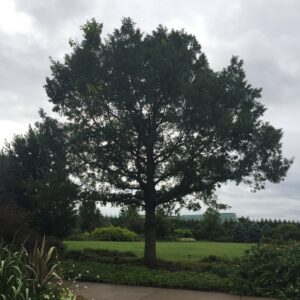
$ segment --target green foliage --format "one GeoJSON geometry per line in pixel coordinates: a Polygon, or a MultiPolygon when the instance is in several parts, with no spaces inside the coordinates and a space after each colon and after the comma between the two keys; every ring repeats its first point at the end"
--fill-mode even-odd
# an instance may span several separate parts
{"type": "Polygon", "coordinates": [[[39,235],[35,229],[33,229],[30,223],[30,217],[29,212],[25,209],[20,207],[16,202],[12,201],[0,201],[0,238],[4,240],[7,243],[14,241],[14,244],[22,244],[26,239],[26,246],[30,248],[34,246],[35,241],[39,238],[39,235]]]}
{"type": "Polygon", "coordinates": [[[174,231],[173,225],[169,217],[165,215],[163,211],[158,211],[156,215],[155,226],[157,239],[162,240],[170,240],[174,239],[174,234],[173,229],[174,231]]]}
{"type": "Polygon", "coordinates": [[[63,255],[63,259],[68,260],[84,261],[85,260],[91,261],[108,262],[108,261],[113,262],[118,258],[128,258],[130,259],[137,258],[137,255],[130,251],[108,250],[110,249],[91,249],[85,248],[87,249],[79,250],[69,250],[64,252],[63,255]],[[111,259],[106,259],[109,258],[111,259]]]}
{"type": "Polygon", "coordinates": [[[212,272],[182,271],[173,272],[161,269],[152,270],[142,266],[113,264],[108,264],[92,262],[65,261],[62,265],[65,278],[74,278],[77,280],[106,283],[132,285],[145,286],[165,287],[172,288],[180,288],[202,290],[229,291],[230,287],[230,280],[226,278],[217,275],[212,272]]]}
{"type": "Polygon", "coordinates": [[[119,226],[128,228],[129,230],[134,232],[140,235],[144,233],[144,219],[139,213],[138,209],[134,207],[122,207],[120,211],[119,218],[119,226]]]}
{"type": "Polygon", "coordinates": [[[12,253],[6,248],[0,245],[0,263],[1,261],[0,268],[0,298],[4,300],[9,299],[20,300],[26,299],[25,289],[26,285],[25,277],[22,271],[24,271],[24,252],[22,251],[12,253]]]}
{"type": "Polygon", "coordinates": [[[135,241],[139,240],[139,236],[135,233],[128,230],[129,229],[119,227],[109,226],[110,227],[97,228],[90,233],[86,234],[87,238],[94,239],[92,240],[109,241],[135,241]]]}
{"type": "Polygon", "coordinates": [[[55,258],[53,257],[54,249],[53,247],[46,251],[45,240],[41,243],[41,247],[36,246],[33,252],[27,252],[25,248],[21,248],[17,251],[14,251],[7,247],[0,245],[0,300],[32,300],[51,299],[66,300],[66,299],[75,300],[74,296],[68,290],[63,288],[60,284],[61,278],[56,274],[57,266],[54,262],[55,258]]]}
{"type": "Polygon", "coordinates": [[[176,238],[193,238],[193,234],[191,230],[189,229],[178,229],[174,230],[174,231],[176,238]]]}
{"type": "Polygon", "coordinates": [[[245,227],[241,222],[238,222],[234,225],[232,233],[233,239],[236,242],[246,242],[247,238],[247,231],[245,227]]]}
{"type": "Polygon", "coordinates": [[[259,226],[255,223],[254,223],[250,225],[248,229],[247,240],[247,242],[257,243],[261,241],[262,235],[262,231],[259,226]]]}
{"type": "Polygon", "coordinates": [[[222,235],[223,231],[222,225],[221,223],[220,214],[217,210],[212,208],[208,208],[204,214],[203,219],[199,222],[197,227],[193,230],[193,234],[196,239],[199,240],[215,240],[222,235]]]}
{"type": "Polygon", "coordinates": [[[79,226],[82,231],[86,232],[90,232],[94,230],[95,228],[104,226],[106,224],[105,220],[101,214],[100,210],[96,207],[96,203],[94,201],[88,200],[90,201],[82,201],[82,202],[79,208],[79,216],[78,214],[79,222],[79,226]]]}
{"type": "Polygon", "coordinates": [[[26,266],[29,271],[30,275],[29,274],[30,280],[30,284],[35,291],[35,292],[39,294],[49,286],[49,283],[56,280],[60,280],[60,278],[56,272],[57,266],[54,262],[53,256],[55,252],[54,246],[47,250],[45,242],[45,238],[44,238],[40,247],[36,244],[32,252],[27,253],[27,264],[26,266]]]}
{"type": "Polygon", "coordinates": [[[5,202],[12,201],[22,208],[26,210],[30,221],[30,225],[41,233],[41,235],[54,236],[61,238],[66,236],[74,224],[75,218],[75,213],[74,208],[77,197],[77,186],[69,180],[70,171],[67,165],[66,137],[62,127],[58,122],[48,117],[41,111],[42,122],[35,124],[35,127],[30,127],[26,134],[15,136],[12,142],[6,146],[0,156],[0,169],[2,174],[0,182],[0,202],[5,202]]]}
{"type": "Polygon", "coordinates": [[[296,295],[299,295],[300,263],[300,245],[295,243],[290,244],[272,245],[261,245],[251,248],[243,257],[240,262],[238,271],[235,275],[234,281],[236,290],[242,294],[258,295],[265,296],[273,296],[291,300],[298,299],[296,295]]]}
{"type": "Polygon", "coordinates": [[[71,53],[64,56],[63,62],[52,60],[51,77],[46,79],[46,91],[54,110],[65,117],[72,165],[79,176],[89,188],[90,195],[94,200],[144,208],[146,213],[145,232],[145,256],[149,263],[155,261],[155,211],[157,207],[171,208],[177,205],[195,209],[200,207],[200,199],[207,204],[216,204],[214,193],[219,185],[229,181],[248,183],[255,190],[263,188],[266,181],[277,183],[284,179],[292,162],[282,156],[282,131],[273,127],[263,119],[265,108],[260,101],[261,90],[253,87],[247,82],[242,60],[233,57],[229,65],[221,71],[212,70],[196,38],[182,30],[172,30],[159,26],[149,34],[143,34],[130,18],[123,18],[121,27],[104,38],[102,34],[102,26],[94,18],[82,26],[83,38],[81,42],[70,41],[71,53]]]}
{"type": "Polygon", "coordinates": [[[109,201],[140,206],[147,201],[141,192],[157,187],[156,204],[160,205],[175,201],[183,203],[186,195],[195,192],[210,196],[217,184],[231,179],[237,182],[246,181],[258,189],[267,179],[277,183],[285,176],[291,162],[283,158],[281,152],[281,132],[262,120],[265,108],[259,101],[261,91],[247,83],[242,61],[234,56],[229,65],[220,72],[214,72],[210,67],[200,45],[194,36],[183,31],[171,30],[159,25],[151,34],[144,35],[131,19],[124,18],[121,27],[105,38],[102,35],[102,25],[93,19],[82,27],[83,41],[71,43],[71,51],[62,62],[52,61],[52,78],[47,78],[46,89],[49,99],[54,105],[54,110],[68,117],[68,125],[75,165],[85,178],[93,182],[97,177],[94,173],[99,173],[99,179],[108,183],[116,189],[106,189],[105,197],[109,201]],[[178,184],[171,186],[163,183],[180,178],[185,180],[175,180],[178,184]],[[180,134],[173,135],[167,134],[174,129],[180,134]],[[139,191],[138,194],[128,192],[127,188],[139,191]],[[92,172],[85,172],[87,168],[92,172]]]}

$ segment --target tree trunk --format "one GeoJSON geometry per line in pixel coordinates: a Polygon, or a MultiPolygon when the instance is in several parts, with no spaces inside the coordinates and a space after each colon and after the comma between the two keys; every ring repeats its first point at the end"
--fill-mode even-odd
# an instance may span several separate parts
{"type": "Polygon", "coordinates": [[[156,232],[155,211],[155,207],[147,207],[146,205],[145,216],[145,238],[144,259],[144,263],[149,266],[151,266],[155,265],[156,261],[156,232]]]}

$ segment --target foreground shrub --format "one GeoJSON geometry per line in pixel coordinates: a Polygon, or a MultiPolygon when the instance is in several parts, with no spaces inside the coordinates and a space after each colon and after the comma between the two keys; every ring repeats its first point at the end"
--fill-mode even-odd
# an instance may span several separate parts
{"type": "Polygon", "coordinates": [[[237,272],[233,281],[235,286],[235,290],[242,294],[280,297],[282,299],[293,300],[300,299],[300,245],[295,243],[290,244],[280,245],[260,245],[248,250],[242,258],[237,272]]]}
{"type": "Polygon", "coordinates": [[[56,272],[57,266],[54,262],[55,258],[53,256],[55,250],[52,246],[47,252],[45,245],[45,240],[43,240],[41,247],[35,246],[34,250],[31,254],[27,252],[24,247],[17,251],[13,251],[6,247],[0,244],[0,299],[7,300],[5,299],[22,300],[55,299],[60,300],[75,299],[71,292],[61,287],[61,280],[56,272]]]}
{"type": "Polygon", "coordinates": [[[177,271],[177,272],[160,269],[149,269],[143,266],[124,264],[110,264],[95,262],[64,261],[62,265],[64,276],[65,278],[85,281],[105,283],[130,285],[137,286],[150,286],[157,287],[180,288],[200,290],[229,291],[230,289],[230,282],[229,278],[223,278],[211,272],[193,271],[177,271]]]}
{"type": "Polygon", "coordinates": [[[94,239],[92,240],[109,241],[135,241],[139,240],[139,236],[135,233],[125,228],[111,226],[109,227],[97,228],[93,231],[90,233],[86,234],[87,238],[94,239]]]}
{"type": "Polygon", "coordinates": [[[0,296],[1,299],[22,299],[25,295],[25,280],[23,272],[22,274],[24,259],[24,253],[20,252],[10,253],[8,249],[2,246],[0,246],[0,296]]]}

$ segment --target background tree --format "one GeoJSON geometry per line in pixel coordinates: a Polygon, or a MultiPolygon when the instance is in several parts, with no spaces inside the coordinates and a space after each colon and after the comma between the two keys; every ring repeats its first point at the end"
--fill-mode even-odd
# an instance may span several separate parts
{"type": "Polygon", "coordinates": [[[65,138],[63,130],[57,121],[50,118],[41,112],[43,121],[30,128],[26,134],[15,136],[11,144],[7,145],[2,154],[0,159],[0,163],[2,167],[0,173],[5,172],[0,180],[0,201],[6,202],[13,201],[22,208],[26,209],[29,214],[30,225],[38,230],[41,234],[62,238],[68,234],[74,223],[75,212],[74,208],[77,197],[77,187],[69,178],[70,172],[67,166],[67,157],[65,145],[65,138]]]}
{"type": "Polygon", "coordinates": [[[262,237],[262,232],[261,228],[257,224],[253,222],[250,226],[249,226],[247,235],[248,239],[248,241],[252,243],[256,243],[260,242],[260,241],[262,237]]]}
{"type": "Polygon", "coordinates": [[[169,240],[172,236],[174,232],[174,228],[171,217],[170,212],[160,207],[160,208],[156,210],[155,229],[157,238],[161,240],[169,240]]]}
{"type": "Polygon", "coordinates": [[[14,240],[23,244],[25,240],[32,237],[36,238],[36,233],[30,225],[30,221],[29,214],[27,210],[22,208],[13,201],[0,201],[0,241],[4,240],[6,243],[10,243],[14,240]]]}
{"type": "Polygon", "coordinates": [[[283,224],[279,224],[276,228],[275,231],[275,235],[279,236],[282,240],[286,241],[293,240],[300,240],[300,231],[297,225],[296,224],[292,224],[287,223],[283,224]]]}
{"type": "Polygon", "coordinates": [[[144,219],[140,214],[137,208],[129,206],[130,207],[122,207],[120,211],[119,217],[120,225],[121,227],[125,227],[134,232],[138,234],[143,234],[144,232],[144,219]]]}
{"type": "Polygon", "coordinates": [[[66,117],[66,125],[69,135],[70,151],[74,156],[72,160],[77,167],[77,173],[96,199],[116,204],[135,205],[145,210],[145,262],[152,265],[156,259],[155,211],[158,206],[174,206],[198,208],[200,200],[210,205],[215,189],[227,181],[250,184],[254,190],[262,188],[267,180],[278,183],[285,177],[291,162],[282,156],[281,147],[282,131],[261,120],[266,108],[259,101],[261,90],[252,87],[246,80],[242,61],[233,56],[229,66],[218,72],[212,71],[196,38],[182,30],[168,30],[162,26],[145,35],[135,25],[131,19],[126,18],[119,29],[114,30],[106,39],[102,39],[102,25],[93,19],[82,26],[83,38],[81,42],[69,41],[73,51],[61,62],[52,60],[52,76],[47,78],[46,89],[49,99],[54,105],[53,110],[66,117]]]}
{"type": "Polygon", "coordinates": [[[107,223],[101,213],[100,209],[96,207],[96,203],[94,201],[86,200],[84,202],[83,200],[79,208],[79,215],[78,213],[79,221],[79,225],[81,230],[85,232],[90,232],[94,230],[95,228],[100,227],[107,225],[107,223]]]}
{"type": "Polygon", "coordinates": [[[205,237],[205,239],[214,240],[223,234],[223,230],[220,217],[220,213],[216,210],[212,208],[208,208],[204,214],[203,219],[200,223],[200,227],[205,237]]]}
{"type": "Polygon", "coordinates": [[[244,224],[240,222],[237,222],[234,226],[232,232],[233,240],[236,242],[246,242],[248,238],[247,234],[247,230],[244,224]]]}

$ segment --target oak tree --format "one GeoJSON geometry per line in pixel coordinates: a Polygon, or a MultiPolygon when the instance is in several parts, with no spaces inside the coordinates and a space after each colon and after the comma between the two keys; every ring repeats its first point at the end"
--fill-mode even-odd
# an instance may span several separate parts
{"type": "Polygon", "coordinates": [[[103,39],[102,25],[93,19],[82,26],[83,36],[82,42],[70,40],[71,52],[61,61],[52,60],[52,75],[46,80],[46,91],[55,111],[65,117],[72,160],[84,185],[96,199],[101,201],[140,207],[145,211],[145,263],[150,264],[155,263],[156,255],[155,212],[158,207],[175,205],[192,207],[200,201],[209,202],[216,188],[227,181],[250,184],[254,190],[261,189],[266,181],[278,183],[285,177],[291,161],[282,156],[281,145],[282,132],[261,119],[266,109],[260,101],[261,89],[254,88],[246,80],[242,61],[234,56],[228,66],[220,71],[213,71],[196,38],[182,30],[172,30],[159,26],[149,34],[145,34],[128,18],[124,18],[120,27],[103,39]]]}

